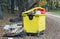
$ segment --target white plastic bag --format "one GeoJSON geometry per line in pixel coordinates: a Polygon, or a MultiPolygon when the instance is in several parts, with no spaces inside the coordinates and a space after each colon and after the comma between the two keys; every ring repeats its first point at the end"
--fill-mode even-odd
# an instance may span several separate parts
{"type": "Polygon", "coordinates": [[[14,39],[12,37],[8,37],[8,39],[14,39]]]}
{"type": "Polygon", "coordinates": [[[4,28],[5,30],[9,30],[10,29],[10,25],[5,25],[4,28]]]}
{"type": "Polygon", "coordinates": [[[35,14],[41,14],[41,13],[38,9],[35,14]]]}

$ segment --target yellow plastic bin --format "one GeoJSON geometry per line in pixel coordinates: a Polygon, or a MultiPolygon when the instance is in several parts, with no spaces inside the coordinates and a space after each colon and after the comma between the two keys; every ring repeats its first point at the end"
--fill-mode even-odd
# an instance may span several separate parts
{"type": "Polygon", "coordinates": [[[37,8],[34,8],[25,12],[22,13],[23,19],[24,31],[27,33],[38,33],[46,29],[45,26],[46,22],[45,24],[46,20],[46,14],[37,14],[29,15],[27,14],[33,11],[38,9],[43,10],[43,8],[39,7],[35,7],[37,8]],[[28,17],[32,16],[31,17],[31,18],[28,17]]]}

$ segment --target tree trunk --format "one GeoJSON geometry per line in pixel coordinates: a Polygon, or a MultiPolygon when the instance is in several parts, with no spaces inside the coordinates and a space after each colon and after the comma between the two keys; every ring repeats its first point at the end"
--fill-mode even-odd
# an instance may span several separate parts
{"type": "Polygon", "coordinates": [[[14,14],[14,0],[11,0],[11,13],[14,14]]]}
{"type": "Polygon", "coordinates": [[[3,17],[2,13],[1,4],[2,0],[0,0],[0,19],[4,18],[3,17]]]}

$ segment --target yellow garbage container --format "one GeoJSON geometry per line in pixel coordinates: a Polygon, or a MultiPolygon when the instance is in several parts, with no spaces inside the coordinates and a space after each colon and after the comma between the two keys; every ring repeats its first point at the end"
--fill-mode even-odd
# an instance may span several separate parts
{"type": "MultiPolygon", "coordinates": [[[[32,14],[30,13],[34,11],[37,10],[44,10],[44,9],[40,7],[35,7],[37,8],[34,8],[25,12],[22,13],[23,19],[24,31],[24,32],[29,33],[38,33],[46,29],[45,26],[46,22],[45,24],[46,20],[46,14],[45,13],[41,14],[32,14]]],[[[36,12],[34,12],[34,13],[35,13],[36,12]]],[[[41,13],[42,13],[42,12],[41,11],[41,13]]]]}

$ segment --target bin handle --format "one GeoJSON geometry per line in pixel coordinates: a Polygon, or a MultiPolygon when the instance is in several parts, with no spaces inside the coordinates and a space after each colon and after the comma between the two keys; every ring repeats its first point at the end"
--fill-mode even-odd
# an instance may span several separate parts
{"type": "Polygon", "coordinates": [[[38,7],[34,8],[33,8],[27,11],[23,12],[22,13],[22,14],[32,12],[32,11],[40,9],[40,10],[44,10],[44,8],[38,7]]]}

